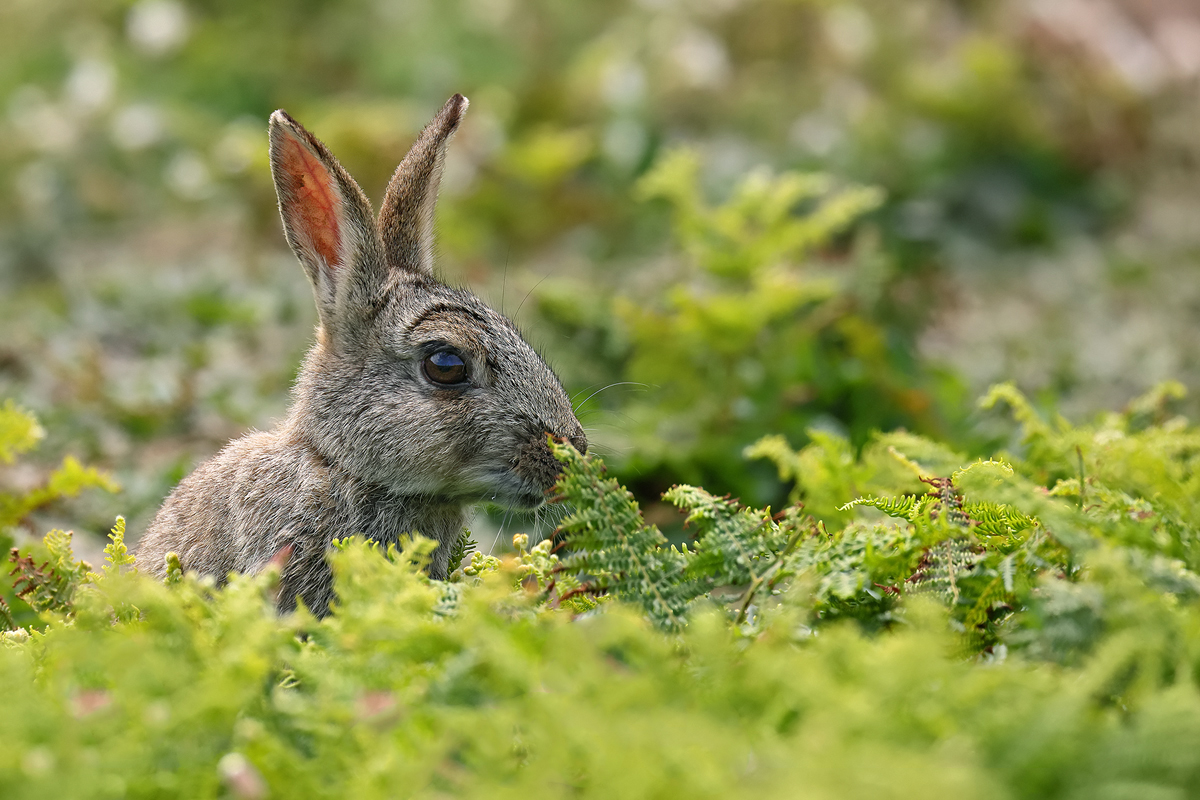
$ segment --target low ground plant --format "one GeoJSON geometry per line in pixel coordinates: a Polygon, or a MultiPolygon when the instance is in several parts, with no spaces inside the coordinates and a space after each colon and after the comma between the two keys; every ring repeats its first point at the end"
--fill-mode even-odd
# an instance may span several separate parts
{"type": "MultiPolygon", "coordinates": [[[[1012,386],[996,387],[983,402],[1016,418],[1012,450],[972,462],[942,444],[904,433],[881,434],[858,453],[838,437],[816,435],[799,451],[777,437],[761,440],[747,454],[772,461],[795,487],[788,509],[754,509],[695,487],[675,486],[664,499],[684,511],[693,540],[672,547],[596,459],[559,447],[566,468],[558,490],[570,511],[553,541],[514,537],[515,556],[499,559],[460,546],[451,581],[430,581],[420,570],[434,544],[418,537],[386,550],[350,536],[332,551],[340,601],[325,619],[274,612],[275,573],[233,577],[221,588],[173,565],[165,583],[139,574],[118,520],[98,571],[71,556],[69,533],[51,532],[40,549],[14,549],[0,660],[6,712],[0,716],[0,783],[5,797],[434,797],[441,796],[716,797],[1186,797],[1200,781],[1200,588],[1195,475],[1200,429],[1168,411],[1180,387],[1168,385],[1087,425],[1043,419],[1012,386]]],[[[0,456],[32,445],[30,416],[9,407],[0,430],[0,456]]]]}

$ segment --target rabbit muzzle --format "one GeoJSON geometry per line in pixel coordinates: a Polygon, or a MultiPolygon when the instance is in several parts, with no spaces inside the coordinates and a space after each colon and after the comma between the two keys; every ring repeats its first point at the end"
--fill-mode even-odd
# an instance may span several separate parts
{"type": "MultiPolygon", "coordinates": [[[[522,493],[521,502],[531,508],[540,506],[554,487],[563,469],[563,464],[555,458],[547,442],[548,431],[527,438],[520,446],[512,464],[512,472],[516,474],[529,489],[522,493]]],[[[581,428],[569,434],[555,437],[569,442],[582,453],[586,453],[588,442],[581,428]]]]}

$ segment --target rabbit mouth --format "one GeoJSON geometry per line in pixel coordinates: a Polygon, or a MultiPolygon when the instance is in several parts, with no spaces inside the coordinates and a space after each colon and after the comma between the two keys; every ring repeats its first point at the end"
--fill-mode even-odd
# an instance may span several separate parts
{"type": "Polygon", "coordinates": [[[492,490],[484,493],[480,499],[488,502],[518,510],[533,510],[545,504],[548,498],[546,492],[531,486],[529,482],[510,472],[494,475],[492,490]]]}
{"type": "Polygon", "coordinates": [[[545,495],[527,491],[524,491],[512,498],[514,505],[523,510],[532,510],[540,507],[545,504],[547,499],[545,495]]]}
{"type": "Polygon", "coordinates": [[[516,453],[503,468],[489,471],[482,499],[524,510],[536,509],[546,503],[558,479],[562,466],[549,450],[543,434],[520,443],[516,453]]]}

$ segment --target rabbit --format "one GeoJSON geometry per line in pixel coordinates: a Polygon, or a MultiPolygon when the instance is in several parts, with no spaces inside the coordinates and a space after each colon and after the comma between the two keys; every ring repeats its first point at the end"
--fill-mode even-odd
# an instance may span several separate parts
{"type": "Polygon", "coordinates": [[[287,418],[272,431],[251,433],[234,441],[184,479],[167,498],[137,546],[138,561],[152,574],[165,575],[165,554],[176,551],[184,568],[224,581],[230,572],[255,573],[274,560],[282,564],[278,594],[280,612],[295,609],[297,598],[318,615],[326,614],[335,595],[326,553],[333,539],[357,533],[385,545],[414,530],[439,542],[427,571],[433,579],[446,579],[451,547],[462,531],[466,506],[486,500],[530,510],[541,505],[561,470],[546,441],[549,434],[585,452],[588,441],[559,379],[510,321],[467,291],[438,282],[433,271],[433,213],[446,148],[469,103],[456,93],[425,128],[392,177],[377,221],[365,194],[324,145],[281,109],[273,113],[269,122],[270,162],[286,238],[312,284],[318,315],[315,341],[303,362],[287,418]]]}

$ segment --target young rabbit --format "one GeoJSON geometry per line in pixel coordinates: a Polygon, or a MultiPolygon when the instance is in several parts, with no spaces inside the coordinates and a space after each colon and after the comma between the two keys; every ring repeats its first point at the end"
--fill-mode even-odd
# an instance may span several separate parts
{"type": "Polygon", "coordinates": [[[560,470],[546,443],[547,434],[567,439],[583,452],[588,442],[558,379],[509,320],[466,291],[436,281],[432,264],[433,217],[445,149],[469,103],[455,94],[426,127],[391,179],[377,222],[365,194],[322,144],[282,110],[270,116],[270,161],[286,237],[312,283],[319,319],[315,342],[304,361],[287,419],[273,431],[252,433],[233,442],[183,480],[170,495],[137,546],[142,569],[163,575],[165,553],[177,551],[184,567],[223,580],[230,571],[256,573],[278,555],[283,564],[279,599],[281,610],[293,609],[297,597],[318,614],[325,614],[334,595],[326,553],[332,539],[359,533],[385,545],[414,530],[440,542],[428,571],[435,578],[446,578],[450,547],[462,530],[465,505],[486,499],[524,509],[539,507],[560,470]]]}

